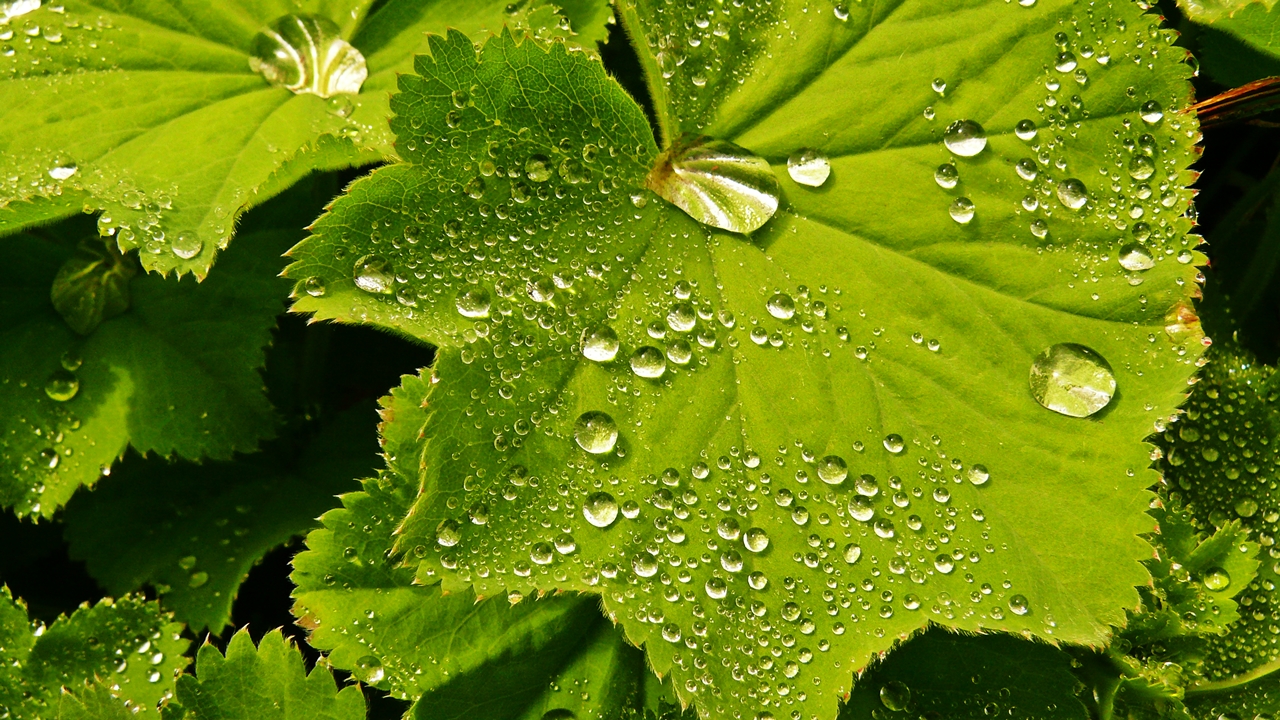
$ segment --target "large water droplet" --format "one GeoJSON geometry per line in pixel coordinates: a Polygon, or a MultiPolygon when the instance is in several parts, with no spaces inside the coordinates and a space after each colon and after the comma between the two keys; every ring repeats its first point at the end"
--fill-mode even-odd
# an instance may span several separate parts
{"type": "Polygon", "coordinates": [[[859,545],[850,543],[844,547],[842,555],[846,563],[851,565],[857,563],[861,557],[862,553],[862,550],[859,545]]]}
{"type": "Polygon", "coordinates": [[[1015,126],[1014,131],[1015,136],[1024,141],[1029,141],[1036,137],[1038,130],[1036,124],[1032,121],[1028,119],[1020,120],[1015,126]]]}
{"type": "Polygon", "coordinates": [[[381,662],[377,657],[370,655],[366,655],[356,660],[356,674],[359,680],[368,684],[376,684],[382,681],[385,676],[385,671],[381,662]]]}
{"type": "Polygon", "coordinates": [[[1030,374],[1030,386],[1033,397],[1044,407],[1070,417],[1086,417],[1099,411],[1111,401],[1116,389],[1116,382],[1111,368],[1105,359],[1095,351],[1083,345],[1064,343],[1047,348],[1032,364],[1030,374]]]}
{"type": "Polygon", "coordinates": [[[590,524],[598,528],[605,528],[609,526],[616,520],[619,510],[618,504],[613,496],[605,492],[597,492],[590,495],[583,507],[584,516],[590,524]]]}
{"type": "Polygon", "coordinates": [[[1132,242],[1123,246],[1120,250],[1118,256],[1119,263],[1124,269],[1136,272],[1151,269],[1155,264],[1154,258],[1144,246],[1136,242],[1132,242]]]}
{"type": "Polygon", "coordinates": [[[944,134],[943,143],[951,152],[963,157],[969,157],[976,156],[984,150],[987,144],[987,138],[981,125],[974,121],[965,119],[955,121],[948,126],[944,134]]]}
{"type": "Polygon", "coordinates": [[[846,478],[848,474],[848,469],[845,460],[839,456],[835,455],[830,455],[823,458],[818,462],[817,469],[817,473],[820,479],[824,482],[831,485],[837,485],[842,483],[846,478]]]}
{"type": "Polygon", "coordinates": [[[778,208],[780,188],[776,177],[767,161],[730,142],[702,137],[694,139],[683,138],[661,155],[646,179],[647,187],[697,220],[707,225],[734,232],[749,233],[759,228],[772,217],[778,208]]]}
{"type": "Polygon", "coordinates": [[[5,22],[17,17],[24,15],[40,8],[42,4],[42,0],[10,0],[7,2],[0,2],[0,14],[5,22]]]}
{"type": "Polygon", "coordinates": [[[77,173],[78,167],[74,164],[67,164],[63,165],[59,165],[48,170],[48,173],[51,178],[58,181],[65,181],[77,173]]]}
{"type": "Polygon", "coordinates": [[[78,378],[71,372],[64,369],[58,369],[52,373],[45,384],[44,391],[49,398],[58,402],[65,402],[71,400],[77,395],[80,385],[78,378]]]}
{"type": "Polygon", "coordinates": [[[831,172],[830,165],[826,157],[814,149],[801,149],[792,154],[787,161],[788,173],[794,182],[811,187],[818,187],[824,184],[831,172]]]}
{"type": "Polygon", "coordinates": [[[320,16],[291,14],[281,17],[253,38],[249,66],[273,85],[284,87],[297,94],[310,93],[326,98],[343,93],[358,94],[368,74],[365,59],[359,51],[340,36],[340,30],[332,21],[320,16]]]}
{"type": "Polygon", "coordinates": [[[795,304],[794,300],[790,295],[783,293],[777,293],[770,297],[766,304],[766,308],[770,315],[779,320],[789,320],[795,315],[795,304]]]}
{"type": "Polygon", "coordinates": [[[901,435],[895,434],[888,434],[883,441],[883,445],[887,451],[896,455],[902,453],[905,448],[905,442],[901,435]]]}
{"type": "Polygon", "coordinates": [[[582,353],[584,357],[595,362],[603,363],[612,361],[617,355],[620,345],[616,332],[609,325],[598,325],[584,330],[581,340],[582,353]]]}
{"type": "Polygon", "coordinates": [[[953,163],[948,162],[941,165],[935,170],[934,178],[936,183],[941,187],[945,189],[952,189],[958,184],[959,178],[959,171],[953,163]]]}
{"type": "Polygon", "coordinates": [[[1030,609],[1029,601],[1024,595],[1016,594],[1009,598],[1008,605],[1011,611],[1016,615],[1022,616],[1027,614],[1030,609]]]}
{"type": "Polygon", "coordinates": [[[951,204],[949,208],[949,213],[953,220],[961,224],[968,224],[973,218],[975,214],[975,207],[973,202],[967,197],[957,197],[951,204]]]}
{"type": "Polygon", "coordinates": [[[390,264],[382,257],[375,255],[368,255],[359,259],[354,266],[354,281],[357,287],[366,292],[377,294],[388,294],[392,293],[394,285],[393,273],[390,264]]]}
{"type": "Polygon", "coordinates": [[[188,260],[194,258],[200,254],[204,246],[203,242],[195,233],[189,232],[181,232],[174,239],[171,245],[171,249],[174,254],[181,259],[188,260]]]}
{"type": "Polygon", "coordinates": [[[461,530],[459,524],[455,521],[451,519],[445,519],[438,524],[436,534],[438,544],[443,547],[454,547],[461,539],[461,530]]]}
{"type": "Polygon", "coordinates": [[[1074,178],[1067,178],[1060,182],[1056,189],[1057,197],[1064,206],[1074,210],[1084,207],[1088,199],[1088,191],[1083,182],[1074,178]]]}
{"type": "Polygon", "coordinates": [[[618,438],[618,432],[617,427],[612,417],[602,412],[596,411],[589,411],[582,414],[575,423],[574,434],[574,441],[584,450],[593,454],[602,454],[611,452],[615,446],[618,438]]]}
{"type": "Polygon", "coordinates": [[[1149,125],[1153,125],[1161,121],[1164,115],[1162,106],[1154,99],[1143,104],[1140,109],[1140,115],[1143,121],[1149,125]]]}

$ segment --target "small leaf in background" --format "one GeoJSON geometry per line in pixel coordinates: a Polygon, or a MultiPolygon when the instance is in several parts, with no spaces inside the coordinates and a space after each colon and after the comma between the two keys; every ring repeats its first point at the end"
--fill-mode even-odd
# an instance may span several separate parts
{"type": "MultiPolygon", "coordinates": [[[[104,320],[85,337],[70,327],[49,296],[65,269],[82,256],[73,239],[23,234],[0,241],[0,292],[9,300],[0,305],[0,489],[0,502],[22,515],[51,516],[81,485],[92,485],[130,445],[139,452],[192,459],[230,457],[233,451],[248,451],[274,432],[277,419],[264,393],[259,369],[286,291],[275,275],[283,263],[279,257],[297,237],[297,232],[249,227],[244,247],[223,258],[221,277],[199,284],[148,275],[133,277],[128,284],[129,310],[104,320]]],[[[121,295],[124,291],[103,286],[98,291],[121,295]]]]}
{"type": "Polygon", "coordinates": [[[0,660],[4,661],[0,678],[0,714],[19,720],[43,720],[58,711],[60,701],[67,708],[66,693],[79,698],[67,712],[75,713],[75,706],[131,710],[130,715],[143,710],[151,717],[158,703],[172,695],[175,675],[189,663],[184,655],[189,643],[181,636],[182,627],[155,603],[132,597],[104,600],[91,607],[86,604],[68,617],[62,617],[47,627],[28,620],[25,607],[4,588],[0,588],[0,660]]]}
{"type": "Polygon", "coordinates": [[[89,493],[80,493],[67,508],[64,518],[71,556],[85,560],[90,573],[111,593],[121,593],[152,585],[168,609],[195,631],[220,632],[230,620],[232,604],[247,573],[271,549],[315,527],[315,518],[333,505],[335,496],[356,486],[353,478],[371,471],[376,455],[373,408],[361,405],[330,420],[302,451],[294,451],[281,440],[263,452],[229,461],[200,464],[127,461],[89,493]]]}
{"type": "Polygon", "coordinates": [[[277,629],[265,634],[256,648],[247,631],[242,629],[231,638],[225,655],[208,642],[199,649],[194,675],[184,675],[177,680],[176,704],[182,711],[165,715],[169,720],[363,720],[365,716],[365,701],[358,686],[338,688],[330,671],[319,666],[308,673],[299,651],[277,629]]]}
{"type": "Polygon", "coordinates": [[[130,282],[138,270],[135,258],[123,256],[109,244],[97,238],[81,240],[73,256],[64,263],[53,280],[51,299],[55,308],[73,331],[81,335],[89,335],[105,320],[121,314],[130,307],[130,282]]]}
{"type": "MultiPolygon", "coordinates": [[[[0,213],[0,232],[75,213],[101,211],[100,228],[115,239],[122,251],[137,249],[144,269],[206,276],[217,253],[228,245],[240,214],[272,197],[310,172],[378,162],[396,157],[386,123],[386,99],[398,73],[410,70],[413,53],[423,51],[423,32],[456,27],[479,39],[507,24],[555,37],[572,34],[552,8],[536,2],[511,5],[505,0],[460,3],[399,0],[377,4],[369,0],[310,1],[288,4],[190,0],[103,2],[69,0],[58,3],[31,3],[5,18],[0,68],[0,162],[6,169],[0,201],[14,212],[0,213]]],[[[602,0],[575,1],[575,16],[593,25],[603,23],[602,0]]]]}

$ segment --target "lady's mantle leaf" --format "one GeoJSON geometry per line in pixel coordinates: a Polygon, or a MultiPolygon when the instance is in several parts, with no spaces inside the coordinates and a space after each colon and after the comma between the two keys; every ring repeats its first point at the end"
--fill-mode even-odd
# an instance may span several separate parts
{"type": "MultiPolygon", "coordinates": [[[[77,334],[54,304],[67,267],[77,265],[82,254],[75,243],[23,234],[0,242],[0,290],[9,301],[0,304],[0,504],[11,506],[21,515],[51,516],[79,486],[93,484],[131,444],[139,452],[198,459],[203,457],[228,458],[234,450],[250,450],[274,431],[275,415],[265,395],[258,370],[284,296],[277,274],[280,254],[295,237],[294,233],[272,230],[246,233],[246,247],[227,256],[219,278],[200,284],[141,274],[128,282],[129,311],[105,320],[87,336],[77,334]]],[[[123,286],[102,286],[90,292],[122,292],[123,286]]],[[[84,276],[73,282],[98,284],[84,276]]]]}
{"type": "Polygon", "coordinates": [[[62,617],[48,627],[29,622],[22,602],[13,600],[7,587],[0,587],[0,660],[4,661],[0,678],[0,714],[19,720],[48,719],[59,707],[68,708],[68,701],[60,695],[83,696],[71,705],[138,710],[153,709],[173,688],[174,674],[189,662],[183,655],[189,643],[180,636],[182,626],[160,611],[158,605],[127,596],[117,601],[105,600],[92,607],[86,604],[69,617],[62,617]],[[104,689],[94,682],[109,684],[108,698],[101,697],[104,689]]]}
{"type": "Polygon", "coordinates": [[[564,35],[555,12],[537,3],[512,13],[507,0],[466,2],[390,0],[368,15],[373,0],[309,0],[293,3],[232,0],[68,0],[55,3],[25,3],[17,16],[0,15],[0,164],[7,168],[0,186],[0,204],[16,207],[18,212],[0,217],[0,231],[84,210],[102,211],[101,228],[114,234],[121,250],[139,249],[144,268],[204,276],[233,233],[238,216],[313,171],[393,159],[392,138],[386,127],[387,97],[397,74],[408,70],[413,52],[423,50],[423,32],[453,26],[481,38],[506,24],[564,35]],[[350,62],[329,68],[307,66],[307,90],[287,90],[289,63],[273,59],[274,50],[307,58],[310,37],[322,57],[339,45],[350,62]],[[275,86],[265,77],[279,73],[275,86]]]}
{"type": "Polygon", "coordinates": [[[1195,274],[1182,211],[1195,122],[1182,114],[1188,72],[1155,21],[1128,3],[1078,5],[1071,2],[866,5],[827,15],[775,0],[772,4],[663,4],[670,17],[622,5],[641,46],[689,54],[652,62],[667,134],[699,132],[727,139],[774,162],[784,193],[778,213],[751,238],[711,230],[642,188],[658,152],[640,109],[585,55],[504,35],[478,49],[462,34],[436,39],[391,102],[404,162],[356,183],[294,253],[299,311],[392,327],[440,346],[433,396],[414,452],[393,462],[421,479],[420,493],[400,527],[396,546],[424,582],[480,595],[558,589],[593,592],[685,700],[711,716],[832,718],[858,667],[930,621],[967,630],[1002,629],[1097,645],[1139,600],[1150,485],[1157,480],[1140,440],[1177,406],[1202,344],[1187,303],[1195,274]],[[782,163],[804,147],[816,148],[832,172],[818,189],[787,179],[782,163]],[[953,195],[934,181],[935,168],[951,161],[979,211],[967,226],[952,220],[953,195]],[[966,123],[954,158],[942,141],[944,126],[970,118],[992,131],[984,144],[966,123]],[[1073,366],[1118,387],[1071,388],[1052,373],[1073,366]],[[1044,127],[1026,141],[1011,132],[1031,115],[1044,127]],[[940,67],[954,90],[943,99],[929,86],[940,67]],[[1034,368],[1046,389],[1038,402],[1027,382],[1034,368]]]}
{"type": "Polygon", "coordinates": [[[176,700],[184,714],[175,713],[171,716],[191,720],[362,720],[365,716],[365,701],[359,688],[354,685],[339,689],[329,671],[319,666],[308,673],[300,652],[276,630],[267,633],[256,648],[247,631],[243,629],[232,637],[225,656],[209,643],[201,647],[196,661],[196,676],[184,675],[178,679],[176,700]]]}
{"type": "Polygon", "coordinates": [[[376,452],[371,408],[362,404],[334,418],[300,451],[286,439],[269,445],[266,451],[224,462],[127,461],[89,493],[77,494],[63,516],[71,555],[86,562],[89,571],[109,592],[122,593],[151,584],[176,616],[198,633],[206,628],[218,633],[230,620],[232,603],[244,578],[269,550],[317,526],[314,518],[335,505],[334,496],[357,485],[352,479],[369,471],[376,452]]]}

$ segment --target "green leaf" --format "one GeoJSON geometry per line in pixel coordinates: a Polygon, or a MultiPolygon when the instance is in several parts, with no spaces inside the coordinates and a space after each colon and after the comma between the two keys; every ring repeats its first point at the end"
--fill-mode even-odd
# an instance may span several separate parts
{"type": "Polygon", "coordinates": [[[239,216],[314,170],[334,169],[392,159],[396,155],[385,122],[388,95],[397,74],[408,70],[413,52],[423,50],[423,31],[456,27],[479,38],[507,23],[556,33],[558,16],[536,4],[509,14],[507,0],[461,3],[391,0],[369,15],[373,0],[308,0],[298,3],[184,0],[67,0],[20,15],[5,24],[0,69],[0,162],[7,170],[0,197],[15,212],[0,215],[0,228],[12,229],[85,210],[102,212],[101,227],[115,236],[122,251],[138,248],[145,269],[205,277],[218,251],[227,246],[239,216]],[[271,85],[249,66],[256,35],[287,14],[320,16],[333,25],[334,38],[350,41],[367,63],[367,76],[357,94],[339,92],[327,97],[271,85]],[[51,197],[50,204],[30,201],[51,197]]]}
{"type": "Polygon", "coordinates": [[[868,668],[858,679],[839,716],[841,720],[934,717],[977,720],[1007,713],[1015,717],[1088,719],[1089,714],[1074,692],[1078,681],[1072,671],[1072,656],[1054,647],[1002,635],[980,636],[959,635],[935,629],[923,634],[895,649],[882,661],[868,668]]]}
{"type": "Polygon", "coordinates": [[[1238,603],[1241,617],[1227,628],[1227,635],[1209,640],[1202,672],[1211,687],[1237,685],[1280,665],[1280,652],[1271,640],[1280,617],[1274,588],[1280,577],[1280,564],[1275,562],[1280,505],[1274,488],[1280,459],[1276,444],[1280,438],[1280,409],[1273,380],[1275,369],[1261,364],[1229,336],[1220,338],[1208,355],[1210,359],[1186,404],[1186,411],[1159,436],[1164,456],[1160,463],[1170,504],[1186,510],[1201,531],[1229,538],[1221,550],[1240,563],[1254,543],[1240,541],[1236,528],[1241,528],[1265,550],[1255,574],[1248,569],[1238,573],[1228,569],[1229,558],[1220,564],[1229,579],[1228,591],[1236,594],[1234,603],[1219,601],[1218,608],[1227,613],[1238,603]]]}
{"type": "Polygon", "coordinates": [[[1198,55],[1204,72],[1218,82],[1229,87],[1238,86],[1270,76],[1280,75],[1280,42],[1276,42],[1276,31],[1280,16],[1259,3],[1252,3],[1245,6],[1232,16],[1219,19],[1211,25],[1195,28],[1196,43],[1199,47],[1198,55]]]}
{"type": "MultiPolygon", "coordinates": [[[[80,486],[93,484],[130,445],[140,452],[193,459],[230,457],[234,450],[250,450],[274,431],[275,415],[262,389],[259,371],[285,292],[276,276],[282,264],[278,256],[296,239],[296,231],[262,229],[246,231],[244,247],[223,259],[221,277],[199,284],[143,275],[129,282],[130,311],[103,321],[88,337],[80,337],[66,322],[50,299],[50,289],[68,266],[82,267],[76,243],[22,234],[0,243],[0,290],[9,301],[0,305],[0,501],[21,515],[51,516],[80,486]]],[[[99,276],[80,279],[92,287],[103,278],[99,276]]]]}
{"type": "MultiPolygon", "coordinates": [[[[712,231],[643,189],[659,152],[641,110],[588,56],[506,35],[477,48],[461,34],[436,39],[391,103],[404,161],[356,182],[293,253],[299,312],[392,328],[440,346],[429,415],[414,459],[421,492],[399,529],[397,546],[423,583],[487,595],[553,589],[592,592],[685,700],[709,715],[833,717],[855,669],[930,622],[968,630],[1008,630],[1101,645],[1146,581],[1150,460],[1140,441],[1181,400],[1202,345],[1188,302],[1196,271],[1183,211],[1196,122],[1185,110],[1188,70],[1153,17],[1126,3],[1082,6],[1066,2],[901,5],[898,10],[850,3],[848,18],[777,0],[770,5],[622,6],[624,18],[646,63],[668,144],[687,131],[707,133],[770,160],[783,191],[774,217],[751,237],[712,231]],[[1090,420],[1043,408],[1026,388],[1036,358],[1060,343],[1085,344],[1109,363],[1120,392],[1090,420]],[[785,160],[806,145],[828,159],[832,176],[816,191],[787,179],[785,160]],[[953,158],[941,141],[944,128],[963,118],[987,127],[987,148],[977,156],[953,158]],[[1143,272],[1117,262],[1137,226],[1152,266],[1143,272]],[[967,226],[953,221],[947,210],[962,191],[979,209],[967,226]],[[964,184],[948,193],[932,177],[949,160],[964,184]],[[1035,183],[1019,180],[1015,162],[1043,155],[1035,183]],[[1034,116],[1043,127],[1030,142],[1012,135],[1017,122],[1034,116]],[[856,493],[862,474],[875,476],[875,497],[856,493]],[[929,84],[941,74],[952,89],[940,99],[929,84]],[[1040,116],[1049,78],[1060,87],[1040,116]],[[1031,234],[1032,220],[1048,222],[1045,239],[1031,234]]],[[[1064,348],[1095,369],[1094,353],[1064,348]]],[[[709,160],[690,172],[720,173],[709,160]]]]}
{"type": "MultiPolygon", "coordinates": [[[[415,586],[413,568],[401,568],[390,553],[395,526],[410,508],[416,483],[392,469],[364,483],[364,491],[342,495],[343,508],[328,511],[322,518],[324,527],[308,534],[307,550],[294,558],[295,614],[303,625],[312,628],[309,643],[327,653],[332,666],[353,671],[362,680],[389,690],[398,698],[415,699],[468,672],[493,683],[494,661],[507,660],[506,673],[525,671],[527,665],[539,665],[537,672],[552,672],[581,641],[579,629],[600,620],[591,600],[567,595],[512,604],[505,595],[478,601],[470,591],[442,596],[439,585],[415,586]],[[532,653],[538,653],[540,663],[527,661],[532,653]]],[[[424,377],[405,376],[402,385],[382,402],[384,452],[388,458],[411,467],[417,435],[422,426],[431,387],[424,377]]]]}
{"type": "Polygon", "coordinates": [[[334,496],[355,486],[351,478],[370,472],[375,449],[370,408],[362,405],[331,420],[300,452],[277,444],[267,452],[209,464],[149,462],[124,464],[91,493],[78,495],[67,508],[64,518],[71,557],[84,560],[92,575],[111,593],[127,592],[148,584],[156,587],[166,606],[197,632],[207,628],[216,633],[229,623],[232,603],[246,574],[270,549],[314,528],[315,518],[335,504],[334,496]]]}
{"type": "Polygon", "coordinates": [[[50,300],[71,329],[81,335],[90,335],[104,319],[116,316],[128,310],[130,302],[129,283],[137,272],[136,259],[123,256],[111,246],[95,238],[86,238],[79,243],[73,256],[64,262],[53,282],[50,300]]]}
{"type": "Polygon", "coordinates": [[[0,714],[20,720],[44,718],[59,708],[59,696],[68,693],[79,699],[69,705],[65,697],[61,702],[65,716],[76,718],[74,705],[123,708],[152,709],[173,690],[173,678],[188,662],[184,656],[188,643],[181,635],[182,625],[177,623],[155,603],[132,597],[104,600],[92,607],[86,604],[69,617],[61,617],[49,627],[28,621],[25,607],[4,587],[0,589],[0,657],[6,670],[0,674],[0,714]],[[107,697],[94,680],[110,683],[107,697]]]}
{"type": "Polygon", "coordinates": [[[1198,22],[1222,25],[1231,25],[1236,18],[1253,10],[1255,6],[1264,13],[1269,13],[1275,5],[1275,0],[1179,0],[1178,5],[1189,18],[1198,22]]]}
{"type": "Polygon", "coordinates": [[[1250,532],[1242,529],[1238,521],[1230,522],[1203,540],[1196,535],[1193,519],[1185,514],[1160,510],[1155,513],[1160,525],[1159,555],[1146,563],[1161,594],[1162,606],[1172,612],[1187,633],[1206,634],[1220,634],[1240,617],[1234,598],[1254,580],[1260,563],[1257,558],[1259,544],[1249,541],[1250,532]]]}
{"type": "Polygon", "coordinates": [[[354,685],[339,689],[329,671],[318,667],[307,674],[301,653],[276,630],[266,633],[256,649],[246,629],[232,636],[225,656],[209,643],[201,647],[197,657],[195,676],[184,675],[177,680],[177,701],[189,720],[364,720],[365,702],[360,689],[354,685]]]}

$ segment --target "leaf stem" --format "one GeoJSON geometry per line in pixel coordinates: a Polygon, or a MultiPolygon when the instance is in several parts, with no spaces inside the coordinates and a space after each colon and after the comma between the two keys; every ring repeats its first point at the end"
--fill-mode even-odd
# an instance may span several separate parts
{"type": "Polygon", "coordinates": [[[674,139],[669,110],[670,105],[666,87],[662,80],[662,75],[655,56],[649,52],[641,22],[636,10],[634,0],[615,0],[614,5],[621,23],[641,64],[646,83],[650,92],[660,132],[659,145],[664,149],[669,148],[674,139]]]}
{"type": "Polygon", "coordinates": [[[1262,678],[1280,669],[1280,659],[1276,659],[1249,672],[1226,680],[1206,682],[1197,682],[1186,689],[1185,693],[1187,697],[1231,690],[1262,678]]]}

